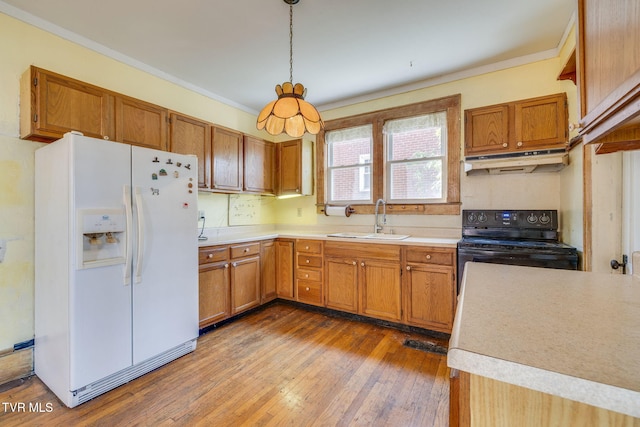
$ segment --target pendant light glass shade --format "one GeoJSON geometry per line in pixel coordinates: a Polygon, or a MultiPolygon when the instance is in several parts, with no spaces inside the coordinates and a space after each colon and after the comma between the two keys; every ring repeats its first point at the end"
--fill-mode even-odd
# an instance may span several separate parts
{"type": "Polygon", "coordinates": [[[295,86],[290,82],[286,82],[281,85],[277,85],[275,90],[278,95],[278,99],[271,102],[265,106],[258,116],[257,123],[257,129],[261,130],[264,129],[272,135],[277,135],[283,132],[292,137],[300,137],[306,132],[312,134],[316,134],[322,129],[323,125],[320,115],[316,108],[311,104],[304,100],[304,96],[306,91],[303,85],[297,82],[295,86]]]}
{"type": "Polygon", "coordinates": [[[292,5],[297,4],[299,0],[283,0],[290,6],[290,38],[290,81],[276,86],[275,91],[279,98],[266,105],[258,115],[256,126],[258,130],[265,129],[270,135],[278,135],[283,132],[292,137],[299,138],[306,132],[316,135],[324,126],[319,113],[313,105],[305,101],[306,90],[303,85],[299,83],[293,84],[293,12],[292,5]]]}

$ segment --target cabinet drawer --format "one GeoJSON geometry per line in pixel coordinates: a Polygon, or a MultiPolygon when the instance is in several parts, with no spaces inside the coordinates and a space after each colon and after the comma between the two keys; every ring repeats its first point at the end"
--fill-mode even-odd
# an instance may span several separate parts
{"type": "Polygon", "coordinates": [[[205,264],[223,261],[227,260],[228,256],[228,247],[224,246],[225,247],[207,247],[199,249],[199,264],[205,264]]]}
{"type": "Polygon", "coordinates": [[[297,279],[314,281],[321,282],[322,280],[322,270],[317,270],[305,269],[301,268],[297,270],[297,279]]]}
{"type": "Polygon", "coordinates": [[[425,247],[423,248],[413,247],[406,250],[406,262],[446,265],[453,265],[454,261],[454,256],[453,251],[450,251],[425,247]]]}
{"type": "Polygon", "coordinates": [[[297,291],[298,301],[311,303],[316,304],[322,304],[322,299],[321,284],[317,282],[301,280],[297,280],[297,291]]]}
{"type": "Polygon", "coordinates": [[[318,268],[322,267],[322,256],[314,256],[303,254],[299,254],[297,258],[297,267],[309,267],[318,268]]]}
{"type": "Polygon", "coordinates": [[[247,243],[249,244],[235,245],[231,247],[231,257],[232,259],[244,257],[252,255],[260,254],[260,243],[247,243]]]}
{"type": "Polygon", "coordinates": [[[322,241],[316,240],[298,240],[296,244],[296,250],[301,253],[322,254],[322,241]]]}

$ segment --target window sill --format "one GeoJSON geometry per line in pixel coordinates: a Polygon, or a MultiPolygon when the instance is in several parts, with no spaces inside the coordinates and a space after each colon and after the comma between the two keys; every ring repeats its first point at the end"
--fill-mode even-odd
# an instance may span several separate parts
{"type": "MultiPolygon", "coordinates": [[[[386,214],[399,215],[405,214],[414,215],[460,215],[461,210],[460,209],[461,203],[457,202],[453,203],[423,204],[386,204],[386,214]]],[[[375,213],[375,204],[366,204],[356,205],[354,204],[350,205],[354,210],[351,214],[367,214],[371,215],[375,213]]],[[[324,205],[319,205],[317,208],[317,214],[324,214],[324,205]]]]}

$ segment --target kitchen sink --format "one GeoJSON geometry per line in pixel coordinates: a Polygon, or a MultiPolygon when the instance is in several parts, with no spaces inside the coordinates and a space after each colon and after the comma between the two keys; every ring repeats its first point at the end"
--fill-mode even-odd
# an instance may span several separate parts
{"type": "Polygon", "coordinates": [[[409,237],[409,235],[394,234],[388,233],[375,233],[353,232],[339,232],[337,233],[331,233],[326,235],[329,237],[354,238],[370,239],[391,240],[400,240],[405,239],[409,237]]]}

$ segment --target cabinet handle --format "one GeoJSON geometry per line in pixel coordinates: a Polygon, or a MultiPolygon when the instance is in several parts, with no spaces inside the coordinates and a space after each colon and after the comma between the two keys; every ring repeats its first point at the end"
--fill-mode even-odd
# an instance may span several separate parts
{"type": "Polygon", "coordinates": [[[351,263],[355,266],[357,264],[356,261],[354,261],[351,263]]]}
{"type": "Polygon", "coordinates": [[[408,271],[412,270],[411,269],[411,266],[407,266],[406,269],[408,271]]]}
{"type": "Polygon", "coordinates": [[[305,288],[306,291],[310,291],[310,288],[308,287],[305,288]]]}
{"type": "Polygon", "coordinates": [[[365,263],[363,262],[362,261],[360,265],[363,267],[365,266],[365,263]]]}
{"type": "Polygon", "coordinates": [[[523,145],[523,143],[522,142],[518,142],[517,145],[518,147],[522,147],[523,145]]]}
{"type": "Polygon", "coordinates": [[[225,269],[228,269],[229,267],[229,263],[226,263],[224,266],[225,269]]]}
{"type": "Polygon", "coordinates": [[[431,255],[429,253],[427,256],[426,254],[426,259],[429,260],[431,259],[431,255]]]}
{"type": "Polygon", "coordinates": [[[507,148],[508,146],[508,144],[507,143],[503,143],[502,146],[502,147],[507,148]]]}
{"type": "Polygon", "coordinates": [[[305,261],[308,265],[310,262],[310,260],[308,259],[305,261]]]}
{"type": "Polygon", "coordinates": [[[309,274],[305,274],[305,278],[309,278],[309,274]]]}
{"type": "Polygon", "coordinates": [[[105,140],[110,140],[110,137],[108,135],[104,135],[103,138],[105,140]]]}
{"type": "Polygon", "coordinates": [[[213,253],[212,255],[211,253],[207,255],[207,258],[211,259],[212,257],[213,259],[213,253]]]}
{"type": "Polygon", "coordinates": [[[309,250],[311,248],[309,246],[305,246],[305,250],[309,250]]]}
{"type": "Polygon", "coordinates": [[[233,267],[237,267],[237,263],[235,262],[233,263],[232,264],[233,267]]]}
{"type": "Polygon", "coordinates": [[[244,251],[244,252],[248,252],[251,250],[249,248],[245,248],[244,251]]]}

